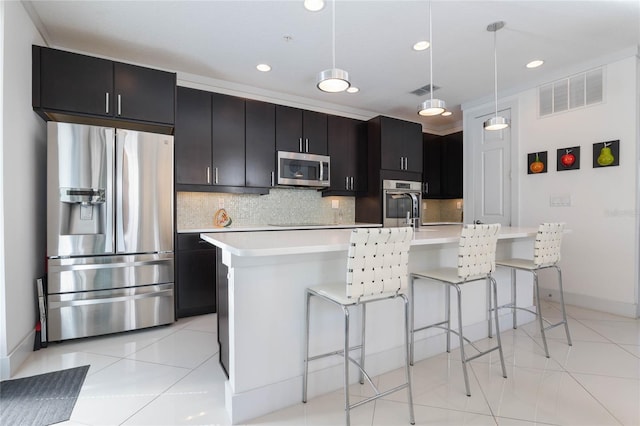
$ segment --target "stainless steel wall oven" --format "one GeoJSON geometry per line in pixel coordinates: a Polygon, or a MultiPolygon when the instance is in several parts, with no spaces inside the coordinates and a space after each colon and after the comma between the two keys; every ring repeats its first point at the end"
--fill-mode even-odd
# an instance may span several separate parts
{"type": "Polygon", "coordinates": [[[393,180],[383,180],[383,189],[382,193],[383,203],[383,227],[412,226],[416,228],[421,225],[420,215],[421,197],[421,190],[422,186],[420,182],[393,180]]]}

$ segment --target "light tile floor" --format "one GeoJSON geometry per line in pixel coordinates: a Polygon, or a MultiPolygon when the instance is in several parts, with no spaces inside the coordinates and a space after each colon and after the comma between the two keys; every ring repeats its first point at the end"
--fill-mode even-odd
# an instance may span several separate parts
{"type": "MultiPolygon", "coordinates": [[[[561,326],[549,332],[550,360],[545,357],[536,323],[529,323],[515,330],[503,330],[502,335],[508,378],[502,378],[497,353],[470,362],[471,398],[465,395],[458,349],[416,363],[413,370],[415,416],[417,425],[612,425],[640,425],[640,321],[569,306],[568,311],[574,346],[568,347],[561,326]]],[[[215,314],[183,319],[170,326],[109,336],[52,344],[47,348],[33,353],[17,373],[16,378],[87,364],[91,366],[70,420],[67,425],[230,425],[224,406],[224,375],[218,364],[215,314]]],[[[250,421],[250,425],[339,425],[344,423],[342,391],[336,391],[250,421]]],[[[406,392],[402,391],[352,410],[352,425],[408,425],[406,392]]],[[[402,379],[399,369],[375,378],[381,387],[402,379]]],[[[544,316],[559,319],[560,311],[556,305],[544,303],[544,316]]],[[[355,398],[367,393],[357,384],[350,388],[355,398]]]]}

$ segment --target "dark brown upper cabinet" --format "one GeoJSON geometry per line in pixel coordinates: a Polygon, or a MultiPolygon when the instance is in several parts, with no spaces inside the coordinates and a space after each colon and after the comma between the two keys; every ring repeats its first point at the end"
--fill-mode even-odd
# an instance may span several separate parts
{"type": "Polygon", "coordinates": [[[172,134],[175,118],[176,74],[45,47],[33,46],[32,50],[33,68],[33,108],[46,120],[70,121],[89,124],[119,126],[172,134]]]}
{"type": "Polygon", "coordinates": [[[210,92],[182,87],[177,88],[177,100],[175,134],[175,164],[176,184],[205,185],[211,185],[212,155],[212,100],[210,92]]]}
{"type": "Polygon", "coordinates": [[[245,136],[246,156],[246,170],[245,175],[247,187],[271,187],[275,185],[276,162],[275,149],[275,104],[253,100],[246,100],[246,132],[245,136]]]}
{"type": "Polygon", "coordinates": [[[438,136],[425,133],[423,137],[424,143],[423,198],[440,199],[463,198],[463,132],[458,132],[444,136],[438,136]]]}
{"type": "Polygon", "coordinates": [[[233,186],[240,187],[245,186],[245,99],[221,94],[212,93],[212,139],[213,165],[211,181],[213,185],[233,186]]]}
{"type": "Polygon", "coordinates": [[[329,115],[328,120],[328,153],[331,158],[331,185],[327,190],[323,191],[323,195],[341,195],[352,196],[359,192],[366,191],[367,185],[366,165],[367,161],[366,142],[366,123],[355,119],[329,115]]]}
{"type": "Polygon", "coordinates": [[[311,153],[314,154],[327,155],[328,150],[327,143],[327,115],[322,113],[285,106],[280,105],[276,105],[275,120],[276,150],[281,151],[311,153]]]}
{"type": "Polygon", "coordinates": [[[420,124],[388,117],[379,117],[380,122],[379,126],[380,136],[381,162],[381,169],[388,170],[422,173],[422,129],[420,124]]]}

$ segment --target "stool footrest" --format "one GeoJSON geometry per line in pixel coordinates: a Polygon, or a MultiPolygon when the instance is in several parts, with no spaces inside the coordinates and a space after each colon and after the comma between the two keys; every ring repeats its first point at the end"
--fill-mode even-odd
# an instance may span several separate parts
{"type": "MultiPolygon", "coordinates": [[[[494,347],[483,351],[479,351],[479,353],[469,357],[467,357],[462,361],[467,362],[468,362],[487,354],[493,351],[500,349],[498,345],[494,347]]],[[[476,346],[471,343],[471,346],[475,347],[473,348],[477,350],[479,349],[476,346]]]]}
{"type": "MultiPolygon", "coordinates": [[[[311,361],[331,356],[338,356],[336,355],[344,356],[344,350],[340,349],[335,351],[316,355],[314,356],[308,357],[307,361],[311,361]]],[[[361,349],[363,345],[357,345],[359,346],[354,346],[349,348],[350,352],[354,350],[361,349]]]]}
{"type": "Polygon", "coordinates": [[[351,408],[349,409],[354,408],[377,399],[384,397],[392,393],[399,391],[408,387],[409,387],[409,383],[405,383],[389,390],[380,393],[376,391],[376,395],[373,396],[366,399],[353,404],[348,407],[351,408]]]}

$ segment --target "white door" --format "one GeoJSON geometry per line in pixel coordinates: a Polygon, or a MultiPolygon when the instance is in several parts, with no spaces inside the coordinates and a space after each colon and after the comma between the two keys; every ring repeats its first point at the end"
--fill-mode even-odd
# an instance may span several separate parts
{"type": "MultiPolygon", "coordinates": [[[[483,128],[483,122],[496,114],[495,113],[473,118],[471,140],[474,165],[473,170],[473,195],[474,199],[473,220],[483,223],[500,223],[504,226],[511,226],[511,127],[496,131],[488,131],[483,128]]],[[[511,120],[511,109],[499,111],[499,115],[511,120]]]]}

